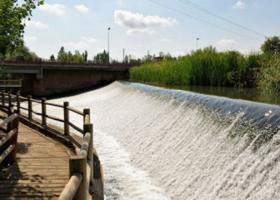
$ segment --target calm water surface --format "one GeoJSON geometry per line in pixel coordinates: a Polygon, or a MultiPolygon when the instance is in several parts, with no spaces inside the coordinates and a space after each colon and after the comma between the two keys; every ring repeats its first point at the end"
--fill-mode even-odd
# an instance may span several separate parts
{"type": "Polygon", "coordinates": [[[255,88],[241,88],[223,87],[219,87],[199,86],[166,86],[158,85],[158,86],[171,89],[176,89],[195,92],[203,94],[219,96],[227,97],[235,99],[242,99],[252,101],[262,102],[266,103],[279,105],[280,103],[280,94],[275,94],[270,96],[261,94],[262,93],[255,88]]]}

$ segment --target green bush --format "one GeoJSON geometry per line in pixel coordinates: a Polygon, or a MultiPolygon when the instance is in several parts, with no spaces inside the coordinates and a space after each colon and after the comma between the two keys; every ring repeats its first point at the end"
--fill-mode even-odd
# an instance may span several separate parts
{"type": "Polygon", "coordinates": [[[217,52],[213,47],[209,47],[202,50],[195,51],[190,54],[175,60],[165,60],[158,62],[154,62],[146,63],[139,67],[135,67],[130,70],[130,77],[132,81],[137,81],[154,83],[168,85],[192,85],[215,86],[253,86],[255,82],[255,75],[251,75],[257,71],[255,69],[260,67],[259,62],[261,56],[256,54],[245,57],[238,52],[233,51],[225,52],[217,52]]]}
{"type": "Polygon", "coordinates": [[[260,90],[264,93],[270,95],[279,96],[280,94],[280,54],[272,56],[271,57],[268,62],[264,62],[260,79],[259,86],[260,90]]]}

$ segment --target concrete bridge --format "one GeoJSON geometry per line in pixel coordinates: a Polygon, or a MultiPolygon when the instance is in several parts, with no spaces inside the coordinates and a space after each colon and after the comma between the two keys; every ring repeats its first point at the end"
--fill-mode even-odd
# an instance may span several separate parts
{"type": "Polygon", "coordinates": [[[129,69],[133,66],[125,64],[112,64],[108,65],[98,64],[81,64],[69,63],[47,62],[1,62],[0,65],[4,73],[8,74],[9,78],[22,79],[22,94],[31,94],[35,96],[50,96],[57,95],[79,91],[79,90],[92,88],[100,85],[105,84],[112,82],[116,80],[127,80],[129,77],[129,69]]]}

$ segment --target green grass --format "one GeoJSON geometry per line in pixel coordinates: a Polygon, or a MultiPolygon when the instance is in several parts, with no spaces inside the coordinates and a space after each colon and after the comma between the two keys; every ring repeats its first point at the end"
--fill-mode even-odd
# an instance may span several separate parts
{"type": "Polygon", "coordinates": [[[222,52],[217,52],[213,47],[209,47],[202,50],[199,50],[183,57],[175,59],[146,63],[139,67],[135,67],[130,70],[130,79],[133,81],[145,82],[168,85],[191,85],[214,86],[246,86],[251,87],[255,85],[255,78],[254,71],[259,71],[255,69],[260,68],[260,61],[263,57],[260,55],[256,55],[244,56],[236,51],[222,52]]]}

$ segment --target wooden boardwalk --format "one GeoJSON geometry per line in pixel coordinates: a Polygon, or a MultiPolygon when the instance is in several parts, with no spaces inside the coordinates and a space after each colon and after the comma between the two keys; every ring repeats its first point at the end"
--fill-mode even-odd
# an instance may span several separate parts
{"type": "Polygon", "coordinates": [[[19,129],[17,151],[17,162],[15,162],[11,168],[0,177],[0,199],[57,199],[63,190],[69,179],[69,159],[72,153],[69,149],[60,143],[43,135],[35,130],[28,127],[20,123],[19,129]]]}

